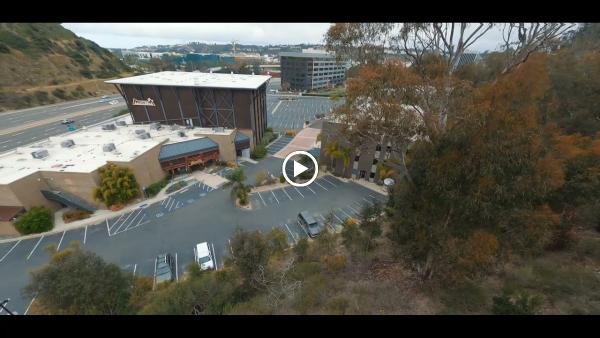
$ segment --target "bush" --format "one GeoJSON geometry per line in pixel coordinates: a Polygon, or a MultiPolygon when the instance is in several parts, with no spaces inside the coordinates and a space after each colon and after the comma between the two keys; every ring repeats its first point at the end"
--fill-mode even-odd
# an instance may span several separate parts
{"type": "Polygon", "coordinates": [[[145,189],[145,193],[148,198],[152,197],[156,195],[168,184],[168,180],[165,178],[161,180],[150,185],[145,189]]]}
{"type": "Polygon", "coordinates": [[[273,131],[272,127],[268,127],[265,129],[265,133],[273,133],[273,131]]]}
{"type": "Polygon", "coordinates": [[[279,180],[280,183],[284,183],[285,182],[285,178],[284,175],[280,175],[279,180]]]}
{"type": "Polygon", "coordinates": [[[67,95],[65,91],[62,89],[58,88],[54,90],[53,89],[52,93],[54,96],[60,99],[66,100],[67,99],[67,95]]]}
{"type": "Polygon", "coordinates": [[[63,212],[62,218],[65,223],[69,223],[75,221],[85,219],[90,217],[90,213],[86,211],[82,210],[72,210],[64,213],[63,212]]]}
{"type": "Polygon", "coordinates": [[[54,224],[54,220],[52,211],[45,207],[42,206],[38,207],[33,207],[20,217],[19,217],[15,223],[15,228],[23,235],[37,233],[48,231],[52,229],[54,224]]]}
{"type": "Polygon", "coordinates": [[[121,116],[124,115],[129,114],[129,110],[127,109],[123,109],[117,113],[114,114],[113,117],[121,116]]]}
{"type": "Polygon", "coordinates": [[[244,206],[248,204],[248,189],[239,189],[237,193],[237,197],[239,200],[240,205],[244,206]]]}
{"type": "Polygon", "coordinates": [[[268,174],[266,170],[262,170],[256,173],[256,186],[258,186],[262,185],[266,182],[268,178],[268,174]]]}
{"type": "Polygon", "coordinates": [[[170,193],[178,190],[186,186],[187,186],[187,181],[178,181],[170,186],[166,189],[166,193],[170,193]]]}
{"type": "Polygon", "coordinates": [[[334,273],[338,272],[342,270],[346,267],[347,261],[347,260],[346,256],[342,255],[331,255],[333,256],[326,255],[321,258],[321,261],[327,271],[334,273]]]}
{"type": "Polygon", "coordinates": [[[267,152],[267,150],[265,146],[263,145],[257,145],[251,152],[250,157],[255,160],[264,158],[266,156],[267,152]]]}
{"type": "Polygon", "coordinates": [[[493,302],[492,313],[499,315],[533,315],[538,313],[541,307],[542,301],[539,296],[530,296],[525,293],[522,293],[514,297],[512,297],[506,293],[501,296],[493,298],[493,302]]]}
{"type": "Polygon", "coordinates": [[[0,53],[9,53],[10,51],[8,47],[4,44],[0,43],[0,53]]]}
{"type": "Polygon", "coordinates": [[[100,186],[94,190],[94,198],[101,201],[109,207],[114,204],[124,204],[136,197],[140,194],[140,187],[131,169],[125,167],[121,167],[114,164],[108,164],[98,170],[100,177],[100,186]]]}

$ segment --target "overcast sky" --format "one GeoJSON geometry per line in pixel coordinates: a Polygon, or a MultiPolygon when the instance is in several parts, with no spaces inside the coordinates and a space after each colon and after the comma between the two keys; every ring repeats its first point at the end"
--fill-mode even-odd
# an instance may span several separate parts
{"type": "MultiPolygon", "coordinates": [[[[329,27],[330,23],[64,23],[63,26],[78,35],[91,40],[106,48],[130,48],[147,45],[168,45],[185,43],[194,41],[212,43],[229,43],[233,40],[237,40],[241,44],[256,44],[260,45],[277,44],[323,43],[323,37],[329,27]]],[[[495,30],[487,33],[485,37],[472,46],[471,50],[478,51],[493,50],[498,46],[501,36],[500,31],[495,30]]]]}

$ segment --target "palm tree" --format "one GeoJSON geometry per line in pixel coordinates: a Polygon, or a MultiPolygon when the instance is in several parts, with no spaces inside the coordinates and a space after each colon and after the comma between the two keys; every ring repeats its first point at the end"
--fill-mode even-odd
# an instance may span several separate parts
{"type": "Polygon", "coordinates": [[[351,157],[351,149],[348,147],[343,147],[340,149],[339,158],[342,158],[344,166],[343,172],[347,170],[347,169],[350,165],[351,157]]]}
{"type": "Polygon", "coordinates": [[[329,157],[331,162],[330,169],[333,170],[334,166],[334,161],[339,155],[339,151],[337,141],[333,140],[330,140],[332,141],[326,143],[324,148],[323,149],[323,154],[328,157],[329,157]]]}
{"type": "Polygon", "coordinates": [[[239,198],[240,200],[240,204],[244,205],[247,204],[247,195],[250,190],[251,189],[244,184],[246,177],[242,168],[237,168],[227,175],[228,182],[222,186],[226,187],[231,186],[232,188],[230,194],[232,199],[239,198]]]}

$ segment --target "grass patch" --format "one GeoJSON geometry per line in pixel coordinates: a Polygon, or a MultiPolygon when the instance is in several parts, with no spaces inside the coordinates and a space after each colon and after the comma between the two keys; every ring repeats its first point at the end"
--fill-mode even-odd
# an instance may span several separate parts
{"type": "Polygon", "coordinates": [[[489,305],[490,296],[487,291],[478,283],[474,281],[468,281],[455,287],[444,290],[440,296],[441,301],[445,307],[441,312],[445,314],[473,314],[486,312],[489,305]]]}

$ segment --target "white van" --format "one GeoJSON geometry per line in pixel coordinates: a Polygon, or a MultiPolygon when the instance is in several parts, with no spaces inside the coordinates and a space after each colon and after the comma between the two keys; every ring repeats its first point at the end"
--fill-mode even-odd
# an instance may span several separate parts
{"type": "Polygon", "coordinates": [[[203,242],[196,245],[194,249],[194,258],[196,262],[200,267],[201,270],[215,269],[215,267],[213,255],[211,251],[207,242],[203,242]]]}

